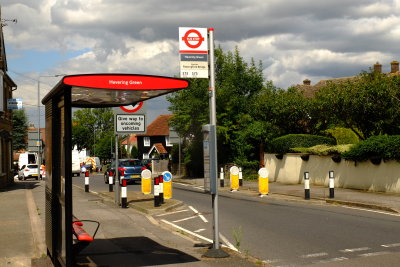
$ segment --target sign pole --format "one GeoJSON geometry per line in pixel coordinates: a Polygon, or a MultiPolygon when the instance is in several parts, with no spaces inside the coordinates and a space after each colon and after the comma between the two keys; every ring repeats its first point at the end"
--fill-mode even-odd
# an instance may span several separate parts
{"type": "Polygon", "coordinates": [[[211,128],[213,129],[210,133],[210,189],[212,197],[213,219],[213,248],[208,250],[203,256],[214,258],[220,258],[229,257],[229,254],[220,248],[219,239],[219,230],[218,207],[218,199],[217,176],[217,148],[216,125],[216,94],[215,89],[214,46],[214,31],[213,27],[208,29],[209,37],[209,47],[210,69],[209,92],[210,122],[211,128]]]}
{"type": "Polygon", "coordinates": [[[118,139],[119,135],[117,133],[115,136],[115,180],[114,178],[115,186],[115,203],[118,207],[120,204],[120,191],[119,176],[119,172],[118,168],[119,164],[118,148],[118,139]]]}

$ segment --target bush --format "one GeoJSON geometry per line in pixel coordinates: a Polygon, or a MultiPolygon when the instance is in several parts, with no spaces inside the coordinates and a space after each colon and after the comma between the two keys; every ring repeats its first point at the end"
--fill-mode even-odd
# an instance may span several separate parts
{"type": "Polygon", "coordinates": [[[335,145],[335,146],[323,144],[321,145],[317,145],[312,147],[306,148],[303,147],[299,148],[292,148],[293,151],[303,153],[307,153],[315,155],[325,156],[330,155],[339,155],[346,152],[350,150],[352,146],[355,146],[353,144],[349,144],[335,145]]]}
{"type": "Polygon", "coordinates": [[[321,136],[302,134],[291,134],[279,137],[271,141],[271,143],[268,147],[268,152],[273,153],[283,154],[285,153],[294,152],[293,148],[297,148],[301,147],[306,148],[322,144],[335,145],[335,140],[332,138],[321,136]]]}
{"type": "Polygon", "coordinates": [[[342,154],[342,156],[344,159],[356,161],[366,161],[370,159],[379,158],[385,160],[395,160],[400,161],[400,135],[395,135],[391,136],[385,135],[381,135],[379,136],[374,136],[360,142],[352,147],[349,151],[342,154]]]}
{"type": "Polygon", "coordinates": [[[346,144],[355,144],[359,142],[360,140],[358,136],[350,129],[346,128],[337,127],[329,129],[325,131],[324,132],[324,133],[331,137],[335,139],[337,144],[339,145],[346,144]]]}

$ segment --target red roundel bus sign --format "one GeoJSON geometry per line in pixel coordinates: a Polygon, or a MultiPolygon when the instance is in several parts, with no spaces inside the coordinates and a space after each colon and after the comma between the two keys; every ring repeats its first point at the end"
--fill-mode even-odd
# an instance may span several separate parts
{"type": "Polygon", "coordinates": [[[137,111],[141,109],[143,105],[143,101],[140,102],[134,105],[122,106],[119,108],[126,112],[131,113],[137,112],[137,111]]]}
{"type": "Polygon", "coordinates": [[[204,38],[198,30],[194,29],[190,29],[190,30],[186,32],[186,33],[182,38],[182,39],[188,47],[195,49],[196,48],[200,47],[200,46],[204,40],[204,38]]]}

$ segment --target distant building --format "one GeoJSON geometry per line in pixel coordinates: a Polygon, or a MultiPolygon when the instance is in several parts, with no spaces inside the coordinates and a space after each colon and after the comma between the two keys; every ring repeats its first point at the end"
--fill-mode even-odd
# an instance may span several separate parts
{"type": "MultiPolygon", "coordinates": [[[[8,76],[7,71],[7,64],[5,48],[4,43],[3,28],[3,24],[1,24],[0,29],[0,156],[0,189],[13,183],[14,179],[13,169],[12,128],[12,112],[7,107],[7,100],[12,98],[12,92],[16,90],[17,86],[12,79],[8,76]]],[[[1,20],[1,9],[0,11],[0,22],[1,20]]]]}
{"type": "Polygon", "coordinates": [[[171,141],[170,136],[172,132],[169,127],[169,121],[174,115],[159,115],[152,123],[147,126],[146,134],[138,134],[137,137],[138,155],[140,159],[155,158],[165,159],[169,159],[169,158],[173,144],[171,141]]]}

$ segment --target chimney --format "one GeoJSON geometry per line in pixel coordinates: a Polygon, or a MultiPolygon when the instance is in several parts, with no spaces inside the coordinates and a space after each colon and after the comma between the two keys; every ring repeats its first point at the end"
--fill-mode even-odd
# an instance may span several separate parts
{"type": "Polygon", "coordinates": [[[382,65],[378,62],[376,62],[373,67],[374,72],[379,73],[383,72],[382,71],[382,65]]]}
{"type": "Polygon", "coordinates": [[[303,85],[311,85],[311,80],[307,79],[303,80],[303,85]]]}
{"type": "Polygon", "coordinates": [[[392,61],[391,64],[391,73],[394,73],[399,72],[399,62],[397,61],[392,61]]]}

